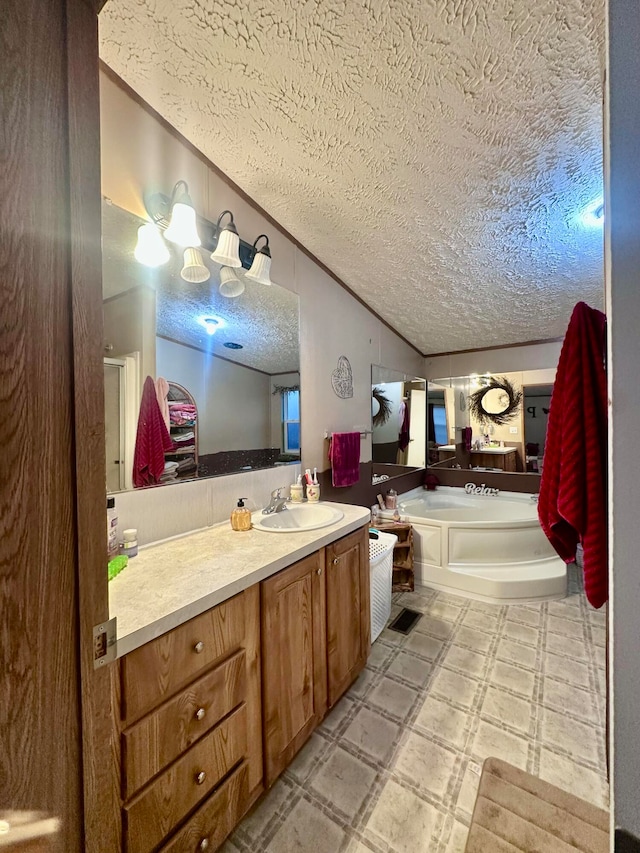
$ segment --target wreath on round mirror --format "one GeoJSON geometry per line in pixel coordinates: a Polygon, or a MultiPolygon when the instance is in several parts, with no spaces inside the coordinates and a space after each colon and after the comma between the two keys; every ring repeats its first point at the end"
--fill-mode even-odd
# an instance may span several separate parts
{"type": "Polygon", "coordinates": [[[392,403],[377,386],[372,389],[372,423],[375,428],[383,425],[388,421],[392,411],[392,403]]]}
{"type": "Polygon", "coordinates": [[[469,396],[469,409],[471,416],[482,423],[489,422],[496,425],[505,425],[517,415],[522,399],[522,391],[516,389],[506,377],[492,377],[488,383],[469,396]]]}

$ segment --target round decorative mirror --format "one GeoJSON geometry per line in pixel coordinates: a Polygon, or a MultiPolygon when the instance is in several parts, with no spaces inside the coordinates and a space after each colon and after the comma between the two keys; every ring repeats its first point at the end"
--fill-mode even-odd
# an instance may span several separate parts
{"type": "Polygon", "coordinates": [[[469,397],[469,408],[471,415],[481,422],[490,422],[497,425],[504,425],[516,417],[522,398],[522,392],[516,389],[509,380],[504,377],[497,377],[490,380],[488,384],[480,388],[469,397]]]}

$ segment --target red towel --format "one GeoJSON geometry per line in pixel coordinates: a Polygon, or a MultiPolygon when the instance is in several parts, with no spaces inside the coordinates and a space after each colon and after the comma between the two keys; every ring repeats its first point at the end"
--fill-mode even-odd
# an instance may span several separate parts
{"type": "Polygon", "coordinates": [[[164,472],[165,460],[164,452],[172,449],[173,442],[165,425],[158,403],[154,381],[149,375],[145,381],[142,396],[137,431],[133,470],[133,482],[135,487],[139,487],[157,484],[164,472]]]}
{"type": "Polygon", "coordinates": [[[583,571],[587,598],[594,607],[599,608],[606,602],[608,595],[607,487],[607,389],[604,359],[606,318],[604,314],[581,302],[575,306],[565,337],[559,360],[549,413],[538,508],[539,520],[546,535],[560,557],[568,563],[574,561],[578,541],[582,542],[584,553],[583,571]]]}
{"type": "Polygon", "coordinates": [[[332,483],[334,487],[347,487],[359,482],[359,469],[361,437],[359,432],[352,432],[348,433],[332,433],[329,451],[329,458],[332,469],[332,483]]]}

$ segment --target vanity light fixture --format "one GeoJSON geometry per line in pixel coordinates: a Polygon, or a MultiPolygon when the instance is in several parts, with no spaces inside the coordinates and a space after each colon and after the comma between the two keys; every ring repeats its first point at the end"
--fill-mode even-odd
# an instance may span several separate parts
{"type": "MultiPolygon", "coordinates": [[[[221,276],[220,293],[230,299],[244,292],[244,278],[263,285],[270,285],[271,254],[268,235],[260,234],[252,244],[243,241],[239,236],[231,210],[224,210],[214,223],[195,213],[185,180],[180,180],[175,185],[170,197],[160,193],[144,193],[144,204],[151,221],[141,227],[135,255],[140,262],[156,266],[169,260],[169,254],[161,235],[189,250],[202,246],[211,253],[211,259],[229,272],[221,276]],[[228,273],[232,270],[242,271],[242,278],[237,275],[233,283],[228,273]],[[261,248],[256,247],[261,240],[265,241],[261,248]]],[[[210,274],[208,268],[203,264],[201,255],[188,252],[181,275],[184,280],[195,283],[206,281],[210,274]]]]}
{"type": "Polygon", "coordinates": [[[271,257],[268,235],[263,234],[258,236],[254,242],[252,247],[255,252],[251,267],[244,277],[263,285],[271,285],[270,275],[271,257]],[[263,238],[266,242],[262,248],[257,249],[257,242],[263,238]]]}
{"type": "Polygon", "coordinates": [[[245,291],[245,284],[238,276],[235,270],[229,267],[223,266],[220,271],[220,282],[219,291],[220,295],[229,298],[234,298],[239,296],[245,291]]]}
{"type": "Polygon", "coordinates": [[[170,203],[170,221],[165,233],[165,238],[183,247],[199,247],[201,243],[196,224],[196,213],[191,199],[188,192],[188,184],[181,179],[175,185],[172,192],[170,203]]]}
{"type": "Polygon", "coordinates": [[[232,211],[226,210],[219,215],[216,225],[216,231],[218,236],[216,248],[211,255],[211,259],[215,262],[223,266],[234,268],[239,268],[243,266],[239,256],[240,240],[233,216],[232,211]],[[227,214],[231,220],[225,225],[221,227],[221,221],[227,214]]]}
{"type": "Polygon", "coordinates": [[[211,274],[209,269],[204,265],[201,252],[196,248],[187,248],[184,253],[184,265],[180,274],[183,279],[190,283],[201,283],[205,282],[209,279],[211,274]]]}
{"type": "Polygon", "coordinates": [[[137,261],[149,267],[157,267],[167,262],[170,257],[170,253],[157,226],[153,222],[148,222],[138,228],[138,238],[134,253],[134,255],[137,261]]]}

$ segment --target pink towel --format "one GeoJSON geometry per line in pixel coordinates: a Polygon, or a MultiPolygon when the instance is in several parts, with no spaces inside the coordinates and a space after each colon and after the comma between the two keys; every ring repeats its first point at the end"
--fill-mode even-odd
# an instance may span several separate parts
{"type": "Polygon", "coordinates": [[[157,399],[155,384],[151,377],[147,376],[143,390],[137,429],[133,469],[133,482],[135,487],[157,484],[164,473],[165,465],[165,451],[170,451],[173,444],[161,414],[157,399]]]}
{"type": "Polygon", "coordinates": [[[158,377],[155,382],[155,386],[158,403],[165,425],[168,431],[170,428],[169,409],[169,405],[167,397],[169,390],[169,385],[166,379],[162,377],[158,377]]]}
{"type": "Polygon", "coordinates": [[[348,433],[332,433],[329,451],[329,459],[332,469],[332,483],[334,487],[347,487],[353,485],[359,481],[359,471],[361,436],[359,432],[352,432],[348,433]]]}

